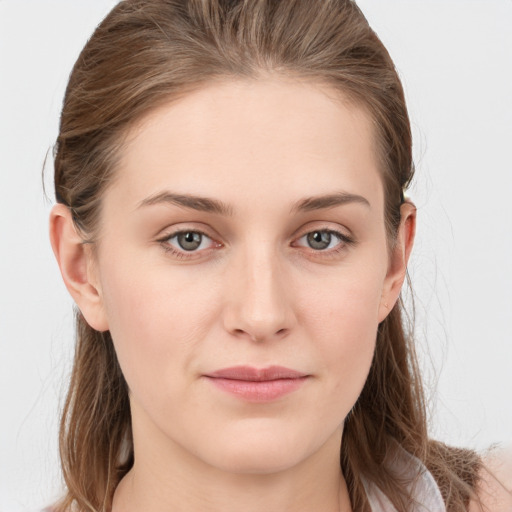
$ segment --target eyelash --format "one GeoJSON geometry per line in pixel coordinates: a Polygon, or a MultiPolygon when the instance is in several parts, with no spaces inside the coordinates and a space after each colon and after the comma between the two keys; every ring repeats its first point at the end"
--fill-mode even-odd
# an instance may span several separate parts
{"type": "MultiPolygon", "coordinates": [[[[196,257],[201,253],[214,249],[215,247],[204,249],[200,251],[188,251],[178,249],[168,242],[182,234],[193,233],[209,239],[216,244],[216,247],[222,247],[221,243],[217,242],[207,234],[200,230],[187,229],[185,230],[179,230],[157,240],[166,252],[179,259],[190,259],[196,257]]],[[[339,231],[328,229],[314,229],[306,232],[296,239],[296,241],[301,239],[312,233],[326,233],[339,239],[339,242],[335,248],[321,250],[317,250],[310,247],[299,246],[305,248],[309,252],[322,257],[334,257],[351,246],[355,245],[356,241],[352,238],[339,231]]]]}
{"type": "Polygon", "coordinates": [[[316,256],[320,256],[325,258],[338,256],[337,255],[344,251],[349,247],[355,245],[355,240],[342,232],[330,229],[314,229],[307,232],[300,236],[297,240],[300,240],[304,238],[313,233],[326,233],[337,238],[339,243],[333,248],[329,249],[313,249],[312,247],[302,246],[311,253],[316,256]]]}
{"type": "Polygon", "coordinates": [[[163,248],[165,252],[170,254],[179,259],[190,259],[198,256],[202,252],[212,250],[213,248],[204,249],[201,251],[190,251],[180,250],[170,244],[169,241],[177,237],[181,234],[185,234],[189,233],[198,234],[211,240],[215,243],[218,248],[223,244],[214,241],[212,237],[200,230],[194,229],[185,229],[183,230],[179,230],[157,240],[163,248]]]}

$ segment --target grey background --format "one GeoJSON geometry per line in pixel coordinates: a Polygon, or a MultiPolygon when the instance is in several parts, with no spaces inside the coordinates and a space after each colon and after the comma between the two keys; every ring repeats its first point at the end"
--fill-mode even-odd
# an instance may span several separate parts
{"type": "MultiPolygon", "coordinates": [[[[416,298],[418,347],[425,372],[432,416],[432,434],[448,443],[484,449],[494,442],[507,444],[512,441],[510,395],[512,388],[512,211],[512,170],[510,151],[512,135],[512,0],[363,0],[359,3],[392,55],[404,81],[414,130],[417,179],[410,194],[419,208],[418,238],[410,267],[416,298]]],[[[0,0],[0,431],[0,512],[13,512],[35,508],[58,495],[60,484],[57,453],[58,414],[69,370],[72,346],[72,304],[60,279],[47,238],[47,220],[51,203],[44,200],[40,175],[45,155],[56,137],[60,104],[70,69],[86,39],[115,2],[111,0],[0,0]]],[[[52,164],[49,160],[46,180],[50,196],[52,164]]]]}

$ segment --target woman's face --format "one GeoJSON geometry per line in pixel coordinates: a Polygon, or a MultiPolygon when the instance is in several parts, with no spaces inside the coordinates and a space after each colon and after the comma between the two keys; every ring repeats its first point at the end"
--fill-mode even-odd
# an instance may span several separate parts
{"type": "Polygon", "coordinates": [[[196,462],[231,471],[265,473],[287,468],[311,457],[329,443],[339,445],[344,419],[358,398],[370,368],[378,327],[397,297],[384,224],[384,199],[371,122],[367,114],[324,87],[276,79],[264,81],[230,82],[211,85],[154,111],[130,133],[115,180],[105,194],[95,263],[89,269],[101,303],[102,318],[94,327],[110,330],[130,392],[136,454],[138,449],[154,458],[168,455],[190,457],[196,462]]]}

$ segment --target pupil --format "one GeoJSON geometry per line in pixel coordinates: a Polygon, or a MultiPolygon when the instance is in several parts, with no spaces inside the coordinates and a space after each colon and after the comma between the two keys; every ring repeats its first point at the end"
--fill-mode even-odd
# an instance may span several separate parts
{"type": "Polygon", "coordinates": [[[331,241],[331,234],[327,232],[315,232],[308,234],[308,243],[312,248],[320,250],[324,250],[330,245],[331,241]]]}
{"type": "Polygon", "coordinates": [[[178,234],[178,242],[181,248],[186,251],[192,251],[196,249],[201,245],[202,237],[201,233],[190,232],[185,233],[178,234]]]}

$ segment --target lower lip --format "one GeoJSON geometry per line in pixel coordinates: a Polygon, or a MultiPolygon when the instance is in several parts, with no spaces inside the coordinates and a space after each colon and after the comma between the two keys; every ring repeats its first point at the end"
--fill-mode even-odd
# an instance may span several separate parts
{"type": "Polygon", "coordinates": [[[227,392],[251,402],[267,402],[275,400],[296,390],[303,384],[308,377],[282,379],[263,381],[249,381],[207,377],[214,385],[223,391],[227,392]]]}

